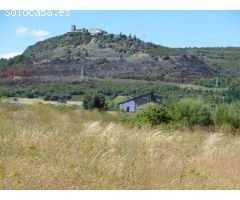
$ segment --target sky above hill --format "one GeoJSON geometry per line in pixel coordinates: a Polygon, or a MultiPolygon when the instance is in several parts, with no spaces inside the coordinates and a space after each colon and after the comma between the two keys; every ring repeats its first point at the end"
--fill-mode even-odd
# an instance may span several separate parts
{"type": "Polygon", "coordinates": [[[69,31],[72,24],[75,24],[79,28],[100,28],[110,33],[120,34],[120,32],[127,35],[132,34],[145,41],[151,42],[170,47],[224,47],[231,46],[240,47],[240,11],[70,11],[70,16],[54,16],[50,17],[46,16],[14,16],[5,16],[6,11],[0,11],[0,24],[1,28],[0,35],[0,57],[9,57],[23,52],[27,47],[47,38],[63,34],[69,31]]]}

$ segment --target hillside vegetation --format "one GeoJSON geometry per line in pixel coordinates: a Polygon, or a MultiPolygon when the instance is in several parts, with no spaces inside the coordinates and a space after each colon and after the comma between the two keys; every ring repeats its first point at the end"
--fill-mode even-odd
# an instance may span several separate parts
{"type": "Polygon", "coordinates": [[[221,86],[225,87],[230,83],[232,79],[240,76],[239,70],[240,64],[240,48],[235,47],[223,48],[170,48],[155,44],[142,41],[136,37],[128,36],[121,34],[117,35],[111,34],[104,34],[92,35],[88,32],[69,32],[62,35],[50,38],[30,46],[26,49],[22,55],[8,60],[0,59],[0,78],[5,79],[11,79],[15,76],[20,76],[28,80],[37,76],[39,81],[43,79],[43,76],[52,76],[56,78],[62,76],[81,75],[83,71],[84,77],[99,78],[107,78],[130,79],[145,80],[152,81],[159,80],[167,82],[184,83],[192,83],[214,87],[214,84],[207,84],[218,76],[221,81],[221,86]]]}
{"type": "Polygon", "coordinates": [[[57,100],[62,101],[71,99],[76,100],[82,100],[82,96],[90,92],[100,93],[106,97],[110,101],[109,104],[114,103],[114,99],[120,96],[127,96],[129,97],[141,95],[150,92],[154,92],[161,97],[163,102],[173,101],[188,97],[202,98],[211,102],[223,102],[226,95],[226,90],[212,88],[202,87],[187,85],[179,85],[175,84],[163,83],[155,81],[140,81],[106,80],[96,81],[86,81],[78,83],[47,83],[30,85],[24,86],[25,85],[15,86],[5,86],[0,88],[0,96],[7,97],[17,97],[38,98],[42,98],[46,100],[57,100]]]}

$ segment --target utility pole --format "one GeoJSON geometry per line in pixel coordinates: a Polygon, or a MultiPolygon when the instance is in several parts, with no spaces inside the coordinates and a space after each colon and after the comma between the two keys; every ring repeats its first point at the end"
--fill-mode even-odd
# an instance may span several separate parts
{"type": "Polygon", "coordinates": [[[218,75],[215,80],[215,88],[218,88],[219,86],[219,82],[218,75]]]}
{"type": "Polygon", "coordinates": [[[217,109],[217,106],[220,102],[219,89],[218,91],[219,83],[218,75],[215,80],[215,83],[216,95],[217,102],[216,107],[217,109]]]}
{"type": "Polygon", "coordinates": [[[84,73],[84,66],[82,66],[81,71],[81,78],[83,81],[84,73]]]}

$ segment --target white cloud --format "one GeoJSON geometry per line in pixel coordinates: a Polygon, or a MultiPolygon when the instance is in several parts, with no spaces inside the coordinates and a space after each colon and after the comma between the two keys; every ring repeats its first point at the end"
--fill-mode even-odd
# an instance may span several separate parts
{"type": "Polygon", "coordinates": [[[21,26],[19,26],[16,30],[16,34],[19,36],[28,36],[29,30],[28,28],[21,26]]]}
{"type": "Polygon", "coordinates": [[[30,36],[32,36],[34,38],[38,39],[39,38],[43,38],[49,35],[49,32],[42,30],[37,30],[33,29],[32,31],[31,29],[30,36]]]}
{"type": "Polygon", "coordinates": [[[35,39],[40,40],[44,39],[45,37],[49,35],[49,32],[48,32],[44,30],[31,29],[27,27],[22,26],[18,26],[20,27],[17,27],[16,31],[16,35],[22,37],[31,37],[35,39]]]}
{"type": "Polygon", "coordinates": [[[8,59],[18,55],[22,54],[22,52],[11,52],[9,53],[8,53],[0,55],[0,58],[3,58],[8,59]]]}

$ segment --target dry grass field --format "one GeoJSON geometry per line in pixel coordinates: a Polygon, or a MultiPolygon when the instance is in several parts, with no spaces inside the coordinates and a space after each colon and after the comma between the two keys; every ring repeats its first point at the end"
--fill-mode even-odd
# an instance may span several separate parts
{"type": "Polygon", "coordinates": [[[161,131],[160,129],[147,127],[140,129],[134,128],[117,122],[117,115],[107,113],[103,114],[96,111],[87,111],[50,105],[31,105],[33,106],[5,107],[0,107],[0,189],[240,189],[240,137],[218,132],[209,132],[200,129],[193,131],[161,131]]]}

